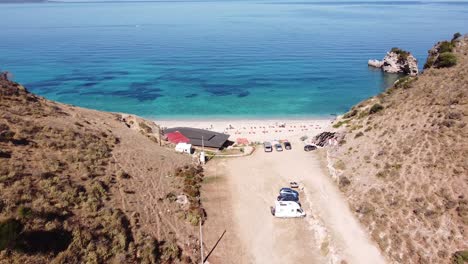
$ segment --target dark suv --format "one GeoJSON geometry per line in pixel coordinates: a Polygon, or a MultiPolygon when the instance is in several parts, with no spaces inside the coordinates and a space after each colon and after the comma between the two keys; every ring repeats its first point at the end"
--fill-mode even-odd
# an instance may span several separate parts
{"type": "Polygon", "coordinates": [[[279,195],[282,196],[290,195],[299,198],[299,193],[296,191],[290,188],[283,188],[281,189],[280,190],[279,195]]]}
{"type": "Polygon", "coordinates": [[[300,199],[296,196],[292,195],[285,194],[287,195],[279,195],[277,198],[278,201],[289,201],[298,202],[299,200],[300,199]]]}
{"type": "Polygon", "coordinates": [[[291,150],[291,143],[286,141],[285,143],[284,141],[284,148],[287,150],[291,150]]]}
{"type": "Polygon", "coordinates": [[[308,145],[304,146],[304,151],[308,151],[307,152],[317,149],[317,147],[313,145],[308,145]]]}

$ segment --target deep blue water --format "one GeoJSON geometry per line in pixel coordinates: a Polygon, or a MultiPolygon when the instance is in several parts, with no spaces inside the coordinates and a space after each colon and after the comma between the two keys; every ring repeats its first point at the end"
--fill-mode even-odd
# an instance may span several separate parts
{"type": "Polygon", "coordinates": [[[246,117],[250,118],[327,116],[345,111],[354,104],[381,91],[395,78],[367,67],[367,60],[371,58],[381,59],[389,49],[396,46],[411,51],[419,60],[422,68],[428,50],[437,40],[450,39],[454,32],[468,32],[468,6],[467,2],[455,3],[395,2],[264,2],[240,1],[200,2],[97,3],[0,4],[0,69],[12,71],[16,81],[23,83],[29,90],[54,100],[95,109],[132,113],[151,118],[246,117]]]}

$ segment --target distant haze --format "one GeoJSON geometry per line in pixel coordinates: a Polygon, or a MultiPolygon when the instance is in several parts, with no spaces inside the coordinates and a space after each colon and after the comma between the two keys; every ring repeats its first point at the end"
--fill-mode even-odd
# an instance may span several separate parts
{"type": "Polygon", "coordinates": [[[44,2],[48,2],[44,0],[0,0],[0,3],[33,3],[44,2]]]}

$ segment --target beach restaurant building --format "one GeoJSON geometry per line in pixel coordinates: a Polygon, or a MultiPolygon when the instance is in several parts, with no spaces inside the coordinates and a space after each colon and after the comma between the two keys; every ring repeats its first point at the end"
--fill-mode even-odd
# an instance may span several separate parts
{"type": "Polygon", "coordinates": [[[214,149],[221,149],[228,146],[230,142],[228,139],[230,137],[229,135],[212,131],[201,129],[185,127],[176,127],[174,128],[169,128],[164,130],[164,134],[168,141],[175,144],[182,143],[188,143],[198,147],[202,147],[202,140],[204,147],[214,149]]]}

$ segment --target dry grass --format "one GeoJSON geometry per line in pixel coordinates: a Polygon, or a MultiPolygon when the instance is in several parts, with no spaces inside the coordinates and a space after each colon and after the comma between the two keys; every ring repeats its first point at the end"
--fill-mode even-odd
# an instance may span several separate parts
{"type": "MultiPolygon", "coordinates": [[[[122,150],[121,142],[140,143],[149,148],[153,148],[152,157],[160,161],[158,171],[174,171],[174,166],[189,164],[185,159],[172,163],[163,161],[167,152],[149,139],[154,129],[150,127],[151,122],[142,121],[138,123],[144,135],[127,127],[112,114],[95,112],[51,102],[29,93],[20,85],[4,80],[0,81],[0,263],[175,263],[179,262],[190,263],[198,261],[198,252],[184,245],[193,240],[194,231],[184,219],[142,226],[138,216],[146,213],[148,208],[157,209],[159,205],[147,199],[141,199],[139,203],[143,208],[127,205],[125,200],[133,195],[131,190],[126,193],[119,191],[128,188],[128,184],[138,180],[144,184],[139,192],[156,192],[141,179],[134,179],[134,175],[141,176],[137,172],[127,173],[126,166],[115,158],[116,149],[122,150]],[[171,232],[173,226],[181,227],[171,232]]],[[[182,192],[183,187],[165,180],[158,179],[174,192],[182,192]]],[[[199,198],[199,187],[192,198],[195,212],[202,210],[199,198]]],[[[129,156],[123,155],[118,158],[137,164],[144,156],[133,155],[129,156]]],[[[137,169],[148,172],[153,164],[145,162],[137,169]]],[[[178,207],[173,203],[160,208],[167,210],[178,207]]],[[[201,177],[202,170],[196,169],[196,177],[201,177]]]]}

